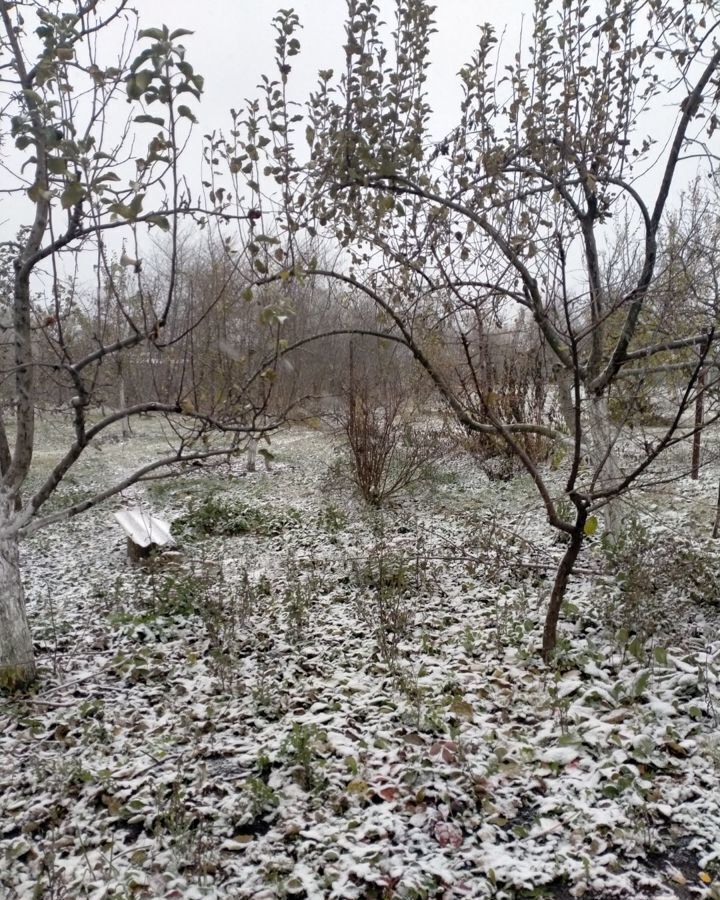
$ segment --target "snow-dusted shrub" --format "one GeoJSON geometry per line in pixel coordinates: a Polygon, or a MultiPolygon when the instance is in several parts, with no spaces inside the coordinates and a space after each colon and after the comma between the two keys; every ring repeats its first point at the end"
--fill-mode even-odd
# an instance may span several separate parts
{"type": "MultiPolygon", "coordinates": [[[[475,374],[490,411],[498,420],[506,422],[533,422],[555,425],[560,417],[555,398],[549,388],[550,383],[540,347],[519,348],[515,346],[495,350],[494,358],[482,365],[477,365],[475,374]]],[[[525,470],[517,455],[497,433],[468,432],[463,428],[456,428],[456,439],[460,447],[471,454],[490,479],[506,481],[525,470]]],[[[535,463],[547,462],[556,449],[556,444],[541,434],[529,432],[514,434],[516,441],[535,463]]],[[[487,423],[487,411],[473,391],[466,386],[467,400],[475,419],[487,423]]]]}
{"type": "Polygon", "coordinates": [[[325,743],[323,734],[316,725],[307,725],[295,722],[282,744],[280,754],[291,768],[292,773],[295,780],[303,790],[310,791],[318,789],[324,782],[323,768],[324,762],[322,753],[325,743]]]}
{"type": "Polygon", "coordinates": [[[318,596],[327,593],[328,588],[319,568],[312,564],[308,567],[301,564],[296,560],[289,558],[286,565],[286,582],[281,596],[287,637],[293,643],[300,643],[310,623],[311,609],[318,596]]]}
{"type": "Polygon", "coordinates": [[[172,522],[173,532],[178,535],[188,537],[222,536],[227,537],[251,533],[266,536],[278,535],[287,527],[298,523],[300,516],[297,510],[290,508],[278,510],[255,506],[228,498],[221,498],[210,496],[191,506],[188,511],[172,522]]]}
{"type": "Polygon", "coordinates": [[[274,816],[274,812],[281,800],[276,793],[262,777],[253,776],[245,780],[242,786],[243,796],[247,803],[247,819],[249,824],[259,819],[268,819],[274,816]]]}
{"type": "MultiPolygon", "coordinates": [[[[493,481],[509,481],[514,477],[525,472],[523,465],[509,448],[505,442],[496,436],[474,432],[464,434],[458,442],[460,448],[471,454],[487,477],[493,481]]],[[[555,448],[549,440],[541,436],[532,435],[533,441],[523,440],[528,436],[520,435],[519,443],[529,450],[528,456],[536,462],[547,462],[555,448]]]]}
{"type": "Polygon", "coordinates": [[[334,504],[329,502],[322,509],[318,515],[318,523],[320,527],[330,535],[334,535],[346,529],[349,523],[348,514],[334,504]]]}
{"type": "Polygon", "coordinates": [[[421,379],[414,377],[407,381],[399,380],[391,368],[382,371],[366,366],[357,366],[351,354],[348,379],[343,391],[339,421],[346,438],[352,478],[365,501],[372,506],[379,507],[400,493],[426,480],[434,465],[448,451],[448,441],[439,429],[426,421],[423,413],[421,379]]]}
{"type": "Polygon", "coordinates": [[[200,573],[181,571],[164,574],[150,569],[149,591],[143,603],[146,613],[153,618],[162,616],[171,617],[185,617],[196,614],[204,607],[208,584],[206,578],[200,573]]]}
{"type": "Polygon", "coordinates": [[[359,616],[372,630],[379,653],[386,663],[391,664],[395,660],[399,643],[406,638],[413,624],[418,594],[426,586],[428,578],[428,562],[423,553],[423,548],[418,544],[412,553],[410,549],[389,547],[382,537],[363,560],[352,560],[353,581],[361,589],[355,600],[359,616]]]}
{"type": "Polygon", "coordinates": [[[429,477],[431,467],[442,454],[442,437],[434,428],[406,422],[401,414],[402,399],[392,396],[377,398],[355,394],[349,400],[343,424],[349,447],[353,479],[363,498],[370,505],[380,507],[398,494],[418,484],[429,477]]]}
{"type": "Polygon", "coordinates": [[[208,668],[218,680],[223,691],[232,689],[240,675],[249,631],[248,624],[270,592],[269,585],[263,581],[253,583],[245,569],[229,583],[221,577],[214,579],[205,596],[201,611],[201,616],[207,637],[208,668]]]}
{"type": "Polygon", "coordinates": [[[613,541],[601,540],[599,546],[612,575],[615,588],[604,602],[603,617],[614,628],[625,628],[646,640],[660,634],[676,634],[688,626],[693,606],[700,604],[720,605],[720,561],[713,545],[701,539],[664,528],[654,528],[632,519],[613,541]]]}

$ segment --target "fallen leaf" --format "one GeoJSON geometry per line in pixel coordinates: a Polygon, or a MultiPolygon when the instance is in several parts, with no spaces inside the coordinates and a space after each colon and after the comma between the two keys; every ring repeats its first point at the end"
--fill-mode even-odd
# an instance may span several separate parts
{"type": "Polygon", "coordinates": [[[254,835],[250,834],[236,834],[232,840],[227,840],[221,845],[221,849],[229,850],[236,849],[242,845],[250,844],[254,839],[254,835]]]}
{"type": "Polygon", "coordinates": [[[434,832],[435,839],[441,847],[449,846],[455,848],[459,848],[463,842],[463,834],[461,829],[456,824],[445,822],[439,822],[435,825],[434,832]]]}
{"type": "Polygon", "coordinates": [[[457,743],[452,741],[438,741],[433,744],[430,749],[430,756],[443,762],[450,763],[455,761],[458,747],[457,743]]]}
{"type": "Polygon", "coordinates": [[[672,755],[678,758],[685,758],[689,756],[689,751],[679,743],[673,740],[668,740],[663,745],[666,750],[672,755]]]}
{"type": "Polygon", "coordinates": [[[398,796],[399,792],[397,788],[393,786],[386,786],[375,790],[375,794],[380,797],[384,800],[389,801],[395,800],[398,796]]]}
{"type": "Polygon", "coordinates": [[[354,794],[362,794],[366,793],[368,789],[368,785],[365,781],[358,779],[354,779],[348,783],[346,789],[349,793],[354,794]]]}
{"type": "Polygon", "coordinates": [[[456,699],[450,704],[449,711],[462,718],[472,721],[474,717],[474,711],[472,705],[464,700],[456,699]]]}

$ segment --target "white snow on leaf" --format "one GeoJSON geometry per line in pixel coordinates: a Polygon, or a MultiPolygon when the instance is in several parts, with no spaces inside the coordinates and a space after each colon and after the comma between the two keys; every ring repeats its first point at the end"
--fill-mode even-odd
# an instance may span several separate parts
{"type": "Polygon", "coordinates": [[[556,746],[542,751],[538,756],[539,760],[545,763],[568,764],[577,759],[579,755],[578,748],[573,746],[556,746]]]}
{"type": "Polygon", "coordinates": [[[562,699],[576,692],[583,684],[582,680],[576,675],[572,675],[565,678],[557,684],[557,696],[562,699]]]}
{"type": "MultiPolygon", "coordinates": [[[[720,806],[717,724],[720,635],[712,608],[695,617],[687,635],[663,636],[669,665],[652,665],[652,646],[639,660],[598,620],[612,579],[599,585],[578,571],[571,583],[571,601],[583,616],[560,628],[568,639],[555,667],[544,667],[537,658],[543,620],[535,583],[517,562],[534,545],[543,564],[559,558],[540,509],[521,478],[506,486],[492,483],[465,457],[447,461],[456,481],[404,499],[383,513],[381,536],[343,483],[326,481],[333,450],[327,435],[294,429],[273,442],[279,465],[254,477],[250,498],[241,460],[222,468],[222,496],[270,515],[293,508],[298,519],[281,533],[189,542],[180,570],[145,572],[126,565],[124,540],[102,509],[58,526],[52,537],[33,535],[24,544],[29,615],[33,621],[42,677],[36,695],[0,708],[0,895],[31,897],[51,851],[67,897],[125,895],[135,879],[151,897],[272,900],[280,893],[357,900],[372,893],[506,899],[555,880],[608,898],[661,897],[669,889],[664,865],[648,867],[647,853],[663,854],[681,835],[685,852],[702,867],[717,865],[720,806]],[[409,590],[390,595],[407,622],[394,646],[380,646],[378,592],[365,581],[379,554],[408,562],[409,590]],[[483,563],[482,537],[495,522],[508,540],[483,563]],[[649,673],[637,697],[633,692],[641,673],[649,673]]],[[[215,474],[192,470],[151,497],[139,486],[121,502],[146,504],[171,521],[219,483],[215,474]]],[[[111,446],[86,484],[102,489],[109,465],[126,472],[131,443],[112,456],[111,446]]],[[[589,569],[601,563],[598,547],[587,546],[589,569]]]]}
{"type": "Polygon", "coordinates": [[[656,696],[649,694],[648,699],[649,706],[658,717],[671,717],[676,715],[677,711],[672,703],[662,700],[656,696]]]}

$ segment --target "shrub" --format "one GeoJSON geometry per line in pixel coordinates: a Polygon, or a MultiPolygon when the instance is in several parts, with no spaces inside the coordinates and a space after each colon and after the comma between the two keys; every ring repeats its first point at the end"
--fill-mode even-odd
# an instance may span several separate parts
{"type": "Polygon", "coordinates": [[[712,545],[704,547],[697,539],[660,529],[653,531],[637,520],[631,520],[613,540],[601,539],[600,548],[614,577],[616,590],[605,603],[604,617],[612,627],[627,629],[645,640],[657,635],[684,629],[689,606],[693,604],[720,604],[720,562],[712,545]]]}
{"type": "Polygon", "coordinates": [[[332,535],[336,534],[344,530],[348,527],[349,521],[347,513],[340,509],[332,503],[328,503],[321,511],[318,515],[318,524],[323,530],[332,535]]]}
{"type": "MultiPolygon", "coordinates": [[[[488,408],[499,421],[510,423],[519,422],[554,423],[559,417],[556,400],[548,389],[549,380],[541,347],[524,347],[515,343],[503,347],[501,335],[478,334],[482,361],[471,353],[468,357],[474,376],[462,389],[467,404],[478,422],[487,422],[488,408]]],[[[524,468],[515,453],[497,433],[484,433],[463,430],[460,444],[477,459],[483,471],[493,480],[508,480],[524,468]]],[[[554,442],[542,435],[531,433],[514,434],[516,441],[535,463],[547,462],[555,449],[554,442]]]]}
{"type": "Polygon", "coordinates": [[[253,506],[230,499],[222,499],[212,496],[191,507],[187,512],[173,521],[173,529],[177,534],[189,537],[224,536],[224,537],[237,536],[250,533],[265,536],[279,535],[286,527],[297,524],[301,518],[299,512],[291,508],[280,511],[253,506]]]}
{"type": "Polygon", "coordinates": [[[282,744],[280,754],[291,767],[295,779],[302,789],[306,791],[311,791],[320,787],[324,781],[322,770],[324,761],[321,752],[324,742],[324,736],[317,726],[304,724],[295,722],[282,744]]]}
{"type": "Polygon", "coordinates": [[[372,631],[381,657],[389,665],[393,665],[397,654],[399,645],[409,634],[413,625],[418,594],[426,587],[428,579],[428,562],[418,545],[414,554],[401,550],[387,547],[382,539],[361,562],[353,561],[354,582],[363,590],[357,600],[358,614],[372,631]]]}
{"type": "Polygon", "coordinates": [[[343,425],[351,455],[353,478],[364,500],[372,506],[379,507],[401,492],[421,482],[427,478],[431,466],[444,452],[442,436],[432,428],[409,424],[402,419],[403,399],[386,390],[373,398],[368,391],[356,386],[348,395],[343,425]]]}

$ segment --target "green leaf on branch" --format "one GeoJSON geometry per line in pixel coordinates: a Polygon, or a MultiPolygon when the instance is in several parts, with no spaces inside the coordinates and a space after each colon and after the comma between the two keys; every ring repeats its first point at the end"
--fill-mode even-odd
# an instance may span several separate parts
{"type": "Polygon", "coordinates": [[[146,62],[152,59],[155,54],[155,49],[151,47],[144,50],[133,60],[130,66],[130,71],[134,72],[142,66],[146,62]]]}
{"type": "Polygon", "coordinates": [[[136,218],[141,212],[144,195],[137,194],[133,199],[132,202],[128,205],[119,202],[109,205],[109,211],[114,214],[128,220],[136,218]]]}
{"type": "Polygon", "coordinates": [[[63,209],[68,209],[80,203],[86,197],[86,190],[79,182],[74,181],[67,184],[61,195],[61,205],[63,209]]]}
{"type": "Polygon", "coordinates": [[[147,70],[143,70],[133,75],[129,76],[126,82],[126,89],[127,95],[130,100],[136,100],[140,99],[147,89],[151,82],[154,73],[147,70]]]}
{"type": "Polygon", "coordinates": [[[47,159],[47,168],[50,173],[56,175],[64,175],[67,171],[67,159],[58,157],[53,157],[49,156],[47,159]]]}
{"type": "Polygon", "coordinates": [[[150,224],[154,225],[158,227],[163,231],[167,232],[170,231],[170,223],[166,216],[158,215],[153,215],[147,217],[146,221],[150,224]]]}
{"type": "Polygon", "coordinates": [[[268,306],[263,309],[259,316],[259,320],[262,325],[268,325],[276,323],[278,320],[278,313],[274,306],[268,306]]]}
{"type": "Polygon", "coordinates": [[[133,199],[129,205],[130,215],[131,218],[135,218],[141,213],[144,196],[143,194],[138,194],[133,197],[133,199]]]}
{"type": "Polygon", "coordinates": [[[99,176],[93,180],[93,186],[98,185],[104,182],[116,182],[120,181],[119,176],[114,172],[108,172],[99,176]]]}
{"type": "Polygon", "coordinates": [[[587,536],[592,536],[597,532],[598,528],[598,520],[596,516],[590,516],[587,520],[584,526],[584,534],[587,536]]]}
{"type": "Polygon", "coordinates": [[[189,119],[192,123],[197,123],[197,119],[189,108],[185,105],[179,105],[178,108],[178,112],[180,116],[189,119]]]}
{"type": "Polygon", "coordinates": [[[138,39],[147,38],[158,41],[162,41],[168,39],[168,32],[167,28],[159,29],[161,28],[149,28],[145,29],[141,29],[138,33],[138,39]]]}
{"type": "Polygon", "coordinates": [[[135,117],[134,121],[137,123],[145,123],[152,124],[156,125],[160,127],[164,127],[164,118],[160,117],[156,117],[148,115],[143,114],[135,117]]]}
{"type": "Polygon", "coordinates": [[[28,105],[36,107],[42,104],[42,99],[38,93],[30,89],[24,89],[22,93],[28,105]]]}

